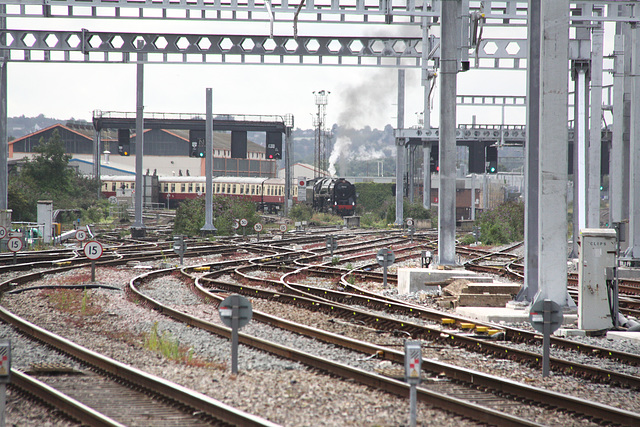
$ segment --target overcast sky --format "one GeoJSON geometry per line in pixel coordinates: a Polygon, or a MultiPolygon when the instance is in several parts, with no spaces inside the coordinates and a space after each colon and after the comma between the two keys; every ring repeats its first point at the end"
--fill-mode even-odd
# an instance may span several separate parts
{"type": "MultiPolygon", "coordinates": [[[[144,112],[205,113],[205,88],[212,87],[214,114],[294,114],[295,127],[310,129],[316,109],[313,91],[330,90],[327,109],[327,127],[337,123],[344,126],[382,128],[388,123],[395,127],[397,122],[397,70],[387,68],[321,66],[244,65],[145,65],[144,112]]],[[[90,120],[94,110],[135,112],[136,66],[132,64],[92,64],[24,63],[9,63],[8,116],[34,116],[39,114],[58,119],[72,118],[90,120]]],[[[216,23],[216,30],[211,32],[211,22],[149,21],[138,23],[121,20],[100,20],[18,19],[9,19],[8,28],[25,29],[108,30],[168,33],[227,34],[269,34],[268,23],[216,23]]],[[[472,70],[458,75],[458,94],[526,95],[526,73],[522,71],[490,71],[472,70]]],[[[407,27],[393,28],[388,26],[372,31],[371,26],[315,24],[299,27],[299,34],[308,35],[370,35],[377,30],[417,36],[420,29],[407,27]]],[[[408,68],[406,77],[405,127],[417,125],[417,112],[422,111],[424,90],[420,83],[420,70],[408,68]]],[[[458,123],[470,123],[472,114],[480,124],[500,124],[502,110],[498,107],[458,107],[458,123]]],[[[506,108],[506,124],[525,124],[524,108],[506,108]]],[[[438,126],[438,85],[435,86],[431,118],[432,126],[438,126]]],[[[274,34],[292,34],[291,22],[276,24],[274,34]]]]}

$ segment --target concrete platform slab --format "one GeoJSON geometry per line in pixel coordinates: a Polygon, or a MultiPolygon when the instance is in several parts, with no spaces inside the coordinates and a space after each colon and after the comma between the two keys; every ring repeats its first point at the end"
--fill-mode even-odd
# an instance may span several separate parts
{"type": "Polygon", "coordinates": [[[483,294],[487,293],[492,294],[511,294],[516,295],[520,288],[520,284],[510,283],[501,283],[497,282],[487,283],[479,283],[474,281],[473,283],[468,283],[462,293],[475,294],[483,294]]]}
{"type": "Polygon", "coordinates": [[[574,329],[560,328],[554,332],[554,336],[566,337],[579,336],[583,337],[587,335],[586,331],[579,329],[574,329]]]}
{"type": "MultiPolygon", "coordinates": [[[[502,322],[509,323],[520,323],[529,322],[529,310],[515,310],[511,308],[499,307],[456,307],[456,313],[462,316],[486,322],[491,322],[498,323],[502,322]]],[[[563,324],[574,324],[577,320],[577,314],[564,314],[563,324]]]]}
{"type": "Polygon", "coordinates": [[[618,340],[631,340],[636,343],[640,343],[640,332],[635,332],[613,331],[609,331],[606,335],[607,339],[618,340]]]}
{"type": "Polygon", "coordinates": [[[442,270],[430,268],[398,268],[397,272],[398,282],[398,294],[404,294],[413,293],[424,290],[430,286],[446,285],[451,278],[465,278],[470,279],[474,277],[481,277],[477,273],[460,269],[442,270]]]}
{"type": "Polygon", "coordinates": [[[512,295],[508,294],[472,294],[466,293],[460,294],[458,300],[459,306],[475,306],[488,307],[501,308],[505,307],[506,303],[512,299],[512,295]]]}

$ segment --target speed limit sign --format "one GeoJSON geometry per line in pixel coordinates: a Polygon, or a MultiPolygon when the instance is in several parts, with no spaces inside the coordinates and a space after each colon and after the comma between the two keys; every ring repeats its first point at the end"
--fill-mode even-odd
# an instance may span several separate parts
{"type": "Polygon", "coordinates": [[[262,231],[263,227],[261,223],[256,223],[254,226],[254,230],[259,233],[260,232],[262,231]]]}
{"type": "Polygon", "coordinates": [[[1,226],[0,227],[0,239],[2,239],[6,237],[7,233],[7,229],[5,227],[1,226]]]}
{"type": "Polygon", "coordinates": [[[239,228],[239,221],[236,219],[234,219],[232,223],[232,227],[234,230],[239,228]]]}
{"type": "Polygon", "coordinates": [[[248,223],[247,219],[243,218],[240,221],[240,225],[243,227],[245,227],[249,224],[248,223]]]}
{"type": "Polygon", "coordinates": [[[82,242],[82,241],[86,240],[87,236],[87,235],[86,231],[82,230],[77,230],[75,234],[75,236],[77,240],[82,242]]]}
{"type": "Polygon", "coordinates": [[[9,251],[13,252],[17,252],[23,249],[23,242],[21,238],[17,237],[12,237],[8,240],[7,245],[7,247],[9,251]]]}
{"type": "Polygon", "coordinates": [[[85,256],[91,260],[96,260],[100,258],[103,254],[103,250],[102,246],[99,242],[95,241],[90,241],[85,244],[84,248],[84,252],[85,256]]]}
{"type": "Polygon", "coordinates": [[[279,227],[280,232],[284,233],[285,232],[287,231],[287,225],[285,224],[281,224],[279,227]]]}

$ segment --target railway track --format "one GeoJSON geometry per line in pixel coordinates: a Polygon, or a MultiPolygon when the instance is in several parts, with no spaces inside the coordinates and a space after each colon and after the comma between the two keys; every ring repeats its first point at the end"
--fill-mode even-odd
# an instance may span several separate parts
{"type": "MultiPolygon", "coordinates": [[[[613,420],[625,425],[631,425],[640,420],[640,414],[635,414],[587,401],[537,389],[476,372],[468,369],[458,368],[429,360],[424,362],[425,382],[419,389],[419,399],[432,403],[437,402],[436,406],[447,409],[460,416],[471,418],[477,421],[501,425],[536,425],[532,421],[494,412],[497,408],[520,407],[523,400],[536,402],[540,405],[547,405],[564,410],[576,412],[593,420],[613,420]]],[[[310,356],[291,347],[287,348],[252,336],[241,334],[240,339],[242,343],[279,355],[288,357],[318,369],[372,386],[394,394],[406,395],[406,387],[398,389],[397,380],[384,378],[350,369],[322,359],[310,356]]],[[[264,323],[366,354],[379,355],[397,364],[403,363],[404,354],[390,348],[367,343],[287,321],[259,312],[254,312],[254,318],[264,323]]],[[[229,329],[192,316],[148,298],[140,290],[145,280],[152,278],[153,273],[132,281],[132,291],[155,309],[190,325],[224,336],[230,336],[229,329]]],[[[198,291],[210,301],[221,301],[226,295],[221,295],[201,285],[202,278],[194,278],[198,291]]],[[[393,376],[394,370],[390,369],[388,374],[393,376]]]]}
{"type": "Polygon", "coordinates": [[[16,380],[13,385],[49,403],[80,422],[92,425],[112,425],[196,426],[213,425],[228,426],[233,425],[276,426],[268,421],[228,406],[206,396],[96,353],[37,326],[0,307],[0,319],[27,335],[59,350],[86,364],[86,370],[47,369],[48,376],[41,370],[37,377],[13,370],[16,380]]]}
{"type": "MultiPolygon", "coordinates": [[[[297,242],[273,241],[267,248],[265,244],[257,245],[246,242],[240,244],[208,245],[202,248],[201,254],[210,253],[217,250],[224,256],[230,253],[240,250],[262,255],[248,266],[246,260],[229,260],[222,263],[207,265],[210,271],[206,278],[199,279],[203,283],[212,283],[217,288],[225,289],[229,292],[237,292],[272,300],[285,301],[292,299],[294,305],[312,307],[312,310],[326,311],[334,316],[342,310],[353,311],[353,303],[359,298],[358,293],[365,291],[351,286],[347,280],[346,271],[335,266],[323,265],[307,265],[308,274],[332,277],[343,288],[343,292],[333,293],[324,288],[313,289],[296,281],[302,277],[301,266],[309,262],[321,262],[326,256],[326,252],[322,249],[324,245],[323,236],[315,236],[306,241],[309,246],[301,255],[308,257],[302,260],[296,249],[292,249],[290,245],[302,245],[305,241],[302,237],[297,242]],[[237,286],[221,285],[213,277],[221,274],[234,274],[246,283],[237,286]],[[251,274],[257,270],[264,271],[268,270],[274,277],[270,279],[260,278],[261,286],[247,286],[247,282],[257,280],[251,274]],[[294,261],[298,264],[295,270],[281,264],[289,264],[294,265],[294,261]],[[275,289],[272,294],[268,295],[268,287],[275,289]],[[343,304],[342,300],[347,300],[349,305],[343,304]],[[298,276],[293,275],[294,270],[298,276]],[[210,272],[216,270],[214,274],[210,272]]],[[[429,385],[434,387],[433,392],[437,394],[443,394],[436,389],[444,384],[448,384],[451,390],[455,381],[461,381],[460,390],[466,390],[467,404],[474,399],[470,399],[469,385],[456,377],[477,378],[478,372],[472,372],[465,374],[459,373],[451,373],[449,379],[438,378],[438,374],[444,373],[443,366],[434,365],[429,369],[425,368],[425,389],[429,385]]],[[[428,315],[418,309],[413,305],[375,295],[368,295],[361,293],[363,300],[359,300],[358,304],[364,304],[364,299],[369,299],[367,308],[384,311],[408,310],[412,317],[420,319],[428,319],[428,315]]],[[[571,405],[580,405],[578,402],[560,404],[554,403],[553,407],[569,411],[575,411],[595,421],[602,419],[616,419],[622,424],[633,425],[638,419],[636,414],[607,414],[608,408],[596,404],[597,411],[583,412],[577,410],[571,405]]],[[[367,247],[361,243],[355,242],[349,243],[345,242],[341,259],[345,262],[353,262],[357,259],[371,258],[370,251],[394,241],[381,239],[367,247]],[[368,255],[361,253],[369,251],[368,255]]],[[[144,259],[146,252],[152,259],[158,256],[157,248],[148,247],[140,249],[134,247],[129,250],[120,250],[118,255],[122,257],[126,252],[127,262],[120,258],[105,261],[105,266],[110,264],[119,265],[137,259],[144,259]]],[[[502,397],[495,397],[496,390],[503,390],[509,387],[505,385],[481,385],[475,383],[474,387],[481,387],[490,394],[481,394],[477,395],[477,401],[493,401],[496,407],[513,405],[518,406],[513,400],[502,401],[502,397]]],[[[355,320],[359,323],[381,330],[380,326],[386,326],[397,331],[402,329],[392,322],[380,316],[375,322],[358,317],[357,319],[351,315],[344,318],[350,322],[355,320]]],[[[480,422],[496,423],[500,424],[505,423],[506,417],[497,422],[499,415],[490,413],[497,410],[489,406],[489,415],[475,415],[474,419],[480,422]]],[[[376,354],[382,350],[387,355],[392,363],[401,363],[402,359],[400,354],[393,356],[393,348],[385,348],[381,350],[380,347],[374,351],[372,346],[362,353],[369,354],[376,354]]],[[[557,396],[549,397],[547,402],[542,398],[532,399],[523,392],[519,396],[520,402],[533,400],[540,405],[548,405],[557,400],[557,396]]],[[[415,251],[426,246],[428,242],[424,241],[415,245],[406,245],[407,257],[415,257],[415,251]]],[[[362,280],[376,280],[376,274],[372,272],[351,272],[351,274],[362,274],[362,280]]],[[[438,333],[441,339],[434,339],[434,342],[446,342],[457,340],[452,338],[452,334],[444,336],[441,328],[438,333]]],[[[530,425],[533,421],[516,417],[508,422],[511,424],[530,425]]],[[[453,411],[464,417],[470,417],[464,411],[477,412],[477,408],[473,405],[459,412],[453,411]]],[[[28,280],[17,279],[13,282],[26,285],[31,280],[38,279],[38,273],[34,273],[33,277],[28,280]]],[[[514,341],[528,341],[528,338],[522,338],[517,332],[513,332],[514,341]]],[[[413,333],[408,330],[415,327],[409,322],[405,322],[406,332],[413,333]]],[[[402,395],[406,393],[406,388],[390,391],[402,395]]],[[[209,292],[208,298],[212,300],[220,292],[209,292]]],[[[421,399],[433,401],[434,396],[427,394],[421,399]]],[[[375,379],[362,380],[364,385],[369,381],[378,381],[379,374],[375,379]]],[[[416,337],[422,338],[425,332],[414,333],[416,337]]],[[[617,377],[609,381],[610,384],[619,382],[617,377]]],[[[315,369],[325,370],[332,372],[325,367],[315,367],[315,369]]],[[[72,267],[82,268],[83,263],[79,263],[72,267]]],[[[463,319],[455,319],[456,324],[461,324],[463,319]]],[[[453,404],[442,402],[443,407],[453,404]]],[[[467,346],[474,347],[480,346],[476,343],[467,346]]],[[[290,349],[277,351],[288,353],[290,349]]],[[[330,368],[339,372],[341,368],[330,368]]],[[[531,342],[537,340],[534,334],[531,342]]],[[[344,343],[345,348],[352,345],[344,343]]],[[[400,250],[400,243],[396,239],[397,244],[400,250]]],[[[592,374],[581,374],[587,376],[592,374]]]]}

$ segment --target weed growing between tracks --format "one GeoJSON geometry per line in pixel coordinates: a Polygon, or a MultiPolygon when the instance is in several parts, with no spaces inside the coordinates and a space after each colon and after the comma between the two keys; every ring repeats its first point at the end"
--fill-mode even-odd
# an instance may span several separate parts
{"type": "Polygon", "coordinates": [[[150,332],[144,334],[144,348],[161,354],[167,359],[183,363],[190,366],[201,367],[209,367],[214,369],[227,370],[226,364],[207,362],[194,357],[194,350],[191,348],[187,349],[181,346],[178,340],[172,337],[170,333],[166,331],[158,332],[158,322],[155,322],[150,332]]]}
{"type": "Polygon", "coordinates": [[[58,289],[56,290],[48,290],[44,292],[47,297],[54,308],[65,313],[76,314],[83,316],[94,316],[99,314],[103,311],[96,300],[95,296],[89,290],[69,289],[58,289]]]}

